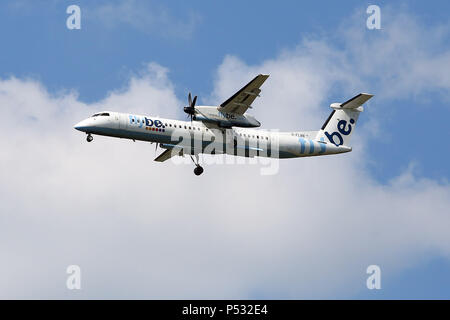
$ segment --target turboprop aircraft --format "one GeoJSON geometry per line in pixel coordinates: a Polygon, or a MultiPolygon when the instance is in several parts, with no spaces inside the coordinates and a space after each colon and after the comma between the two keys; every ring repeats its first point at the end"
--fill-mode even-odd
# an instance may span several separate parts
{"type": "Polygon", "coordinates": [[[352,150],[349,141],[359,115],[363,110],[363,104],[371,98],[371,94],[361,93],[343,103],[332,103],[330,106],[333,110],[319,131],[305,131],[283,132],[255,129],[262,124],[246,111],[252,108],[252,103],[261,93],[260,87],[270,75],[260,74],[219,106],[196,106],[197,96],[192,99],[189,92],[188,99],[188,104],[184,109],[190,120],[184,121],[148,116],[106,111],[99,112],[76,124],[74,128],[87,134],[87,142],[93,142],[93,135],[100,135],[155,143],[165,150],[153,160],[160,162],[166,161],[172,157],[189,155],[195,165],[194,174],[199,175],[203,173],[203,169],[199,162],[199,154],[227,154],[236,156],[251,157],[293,158],[344,153],[352,150]]]}

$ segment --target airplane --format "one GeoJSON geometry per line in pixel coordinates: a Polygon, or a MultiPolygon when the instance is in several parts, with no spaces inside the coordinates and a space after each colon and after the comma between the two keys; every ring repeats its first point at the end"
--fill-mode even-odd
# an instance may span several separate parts
{"type": "Polygon", "coordinates": [[[153,160],[160,162],[164,162],[172,157],[189,155],[195,165],[194,174],[198,176],[202,174],[204,170],[199,163],[199,154],[224,154],[247,157],[269,157],[282,159],[346,153],[351,151],[350,138],[359,115],[363,110],[363,104],[374,96],[366,93],[361,93],[342,103],[331,103],[332,111],[320,130],[308,131],[281,132],[277,131],[254,129],[262,125],[254,116],[248,114],[247,110],[252,108],[253,101],[260,96],[262,85],[270,75],[259,74],[252,80],[219,106],[196,106],[197,96],[192,99],[191,93],[188,94],[188,105],[183,109],[190,121],[185,121],[108,111],[99,112],[76,124],[74,128],[87,134],[87,142],[93,142],[93,135],[97,135],[151,142],[165,150],[153,160]]]}

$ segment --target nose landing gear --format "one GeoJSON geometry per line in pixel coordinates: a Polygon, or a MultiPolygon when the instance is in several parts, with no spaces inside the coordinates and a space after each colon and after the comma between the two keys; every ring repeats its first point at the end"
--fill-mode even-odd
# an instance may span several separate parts
{"type": "Polygon", "coordinates": [[[194,169],[194,173],[197,177],[198,176],[202,174],[204,170],[202,166],[199,165],[199,158],[198,154],[195,155],[196,161],[194,159],[191,154],[191,156],[190,156],[196,167],[194,169]]]}
{"type": "Polygon", "coordinates": [[[93,138],[91,134],[88,134],[87,139],[86,137],[87,142],[92,142],[93,140],[93,138]]]}

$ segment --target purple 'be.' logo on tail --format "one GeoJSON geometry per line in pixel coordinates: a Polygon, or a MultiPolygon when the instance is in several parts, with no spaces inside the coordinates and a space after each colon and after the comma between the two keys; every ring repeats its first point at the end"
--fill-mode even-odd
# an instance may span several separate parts
{"type": "Polygon", "coordinates": [[[355,120],[354,119],[350,119],[350,124],[347,125],[347,121],[345,120],[340,120],[337,124],[338,133],[336,131],[332,133],[325,132],[325,134],[329,141],[337,146],[343,145],[344,141],[342,135],[346,136],[350,134],[352,130],[352,126],[355,122],[355,120]],[[337,143],[335,140],[336,137],[339,141],[337,143]]]}

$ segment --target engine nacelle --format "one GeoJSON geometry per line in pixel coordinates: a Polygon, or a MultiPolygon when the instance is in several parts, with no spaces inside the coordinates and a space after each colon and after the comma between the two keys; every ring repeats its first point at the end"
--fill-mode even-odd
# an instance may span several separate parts
{"type": "Polygon", "coordinates": [[[247,114],[240,115],[231,113],[227,113],[219,111],[217,107],[198,106],[194,116],[192,120],[212,123],[216,123],[220,127],[224,128],[239,127],[260,127],[261,123],[252,116],[247,114]]]}

